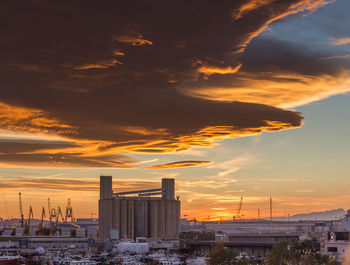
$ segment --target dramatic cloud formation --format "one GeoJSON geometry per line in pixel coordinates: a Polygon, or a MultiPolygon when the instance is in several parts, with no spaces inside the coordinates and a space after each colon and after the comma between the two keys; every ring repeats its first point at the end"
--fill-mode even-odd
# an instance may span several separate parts
{"type": "Polygon", "coordinates": [[[302,46],[289,44],[285,42],[268,38],[264,38],[253,42],[241,58],[243,66],[237,74],[229,76],[216,76],[215,78],[188,83],[181,91],[185,94],[211,100],[217,100],[229,102],[238,101],[245,102],[266,104],[278,107],[286,108],[295,107],[315,101],[337,94],[350,91],[350,61],[340,61],[347,56],[331,56],[327,54],[316,53],[302,46]]]}
{"type": "Polygon", "coordinates": [[[163,153],[184,151],[196,146],[209,146],[215,141],[237,137],[300,127],[303,119],[299,113],[278,108],[302,104],[344,91],[348,73],[344,70],[347,65],[327,64],[328,60],[317,61],[318,57],[283,43],[274,43],[277,57],[273,54],[266,57],[268,44],[258,44],[249,51],[252,40],[267,28],[269,24],[292,14],[305,11],[312,11],[332,1],[320,0],[295,0],[205,1],[157,1],[141,3],[137,1],[58,1],[4,1],[0,3],[1,27],[0,54],[2,59],[0,65],[0,131],[42,133],[61,137],[61,143],[44,142],[32,143],[4,139],[0,144],[7,151],[1,151],[0,162],[7,165],[85,167],[131,167],[137,162],[125,156],[115,155],[121,152],[163,153]],[[25,151],[13,147],[22,144],[25,151]],[[285,56],[286,48],[293,54],[285,56]],[[304,63],[310,59],[309,69],[304,63]]]}
{"type": "Polygon", "coordinates": [[[211,163],[211,161],[196,161],[188,160],[186,161],[180,161],[164,164],[160,165],[156,165],[148,167],[147,169],[167,169],[176,168],[187,167],[191,167],[203,165],[211,163]]]}

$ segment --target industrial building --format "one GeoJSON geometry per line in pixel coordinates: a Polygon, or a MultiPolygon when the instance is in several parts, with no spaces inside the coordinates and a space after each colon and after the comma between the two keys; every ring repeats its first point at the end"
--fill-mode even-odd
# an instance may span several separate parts
{"type": "Polygon", "coordinates": [[[112,176],[100,176],[99,224],[99,237],[102,239],[120,240],[118,239],[129,239],[134,240],[139,237],[143,237],[151,239],[162,240],[173,240],[179,238],[180,216],[180,202],[178,197],[176,200],[174,194],[175,190],[175,180],[170,178],[162,178],[161,188],[155,189],[132,191],[114,193],[112,189],[112,176]]]}

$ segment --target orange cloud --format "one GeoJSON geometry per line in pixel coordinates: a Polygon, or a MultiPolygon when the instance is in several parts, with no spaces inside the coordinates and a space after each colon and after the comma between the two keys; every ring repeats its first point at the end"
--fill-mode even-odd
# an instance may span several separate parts
{"type": "Polygon", "coordinates": [[[57,134],[70,133],[74,134],[77,129],[72,126],[65,124],[58,120],[49,116],[48,114],[43,111],[36,109],[25,108],[21,107],[13,106],[0,102],[0,128],[10,131],[19,132],[44,133],[51,134],[49,133],[57,134]]]}
{"type": "Polygon", "coordinates": [[[215,74],[233,74],[237,72],[238,72],[242,65],[243,64],[238,64],[236,67],[232,68],[231,66],[225,67],[206,66],[200,67],[197,71],[200,73],[202,73],[209,76],[215,74]]]}
{"type": "MultiPolygon", "coordinates": [[[[8,180],[2,180],[2,188],[12,190],[14,189],[19,190],[25,189],[46,190],[62,190],[95,192],[99,190],[99,181],[81,178],[73,178],[61,177],[57,178],[53,177],[19,177],[14,179],[8,180]]],[[[132,190],[143,188],[153,188],[159,186],[159,182],[147,181],[140,181],[128,179],[129,180],[119,180],[121,179],[113,181],[113,187],[119,191],[132,190]]]]}
{"type": "Polygon", "coordinates": [[[199,166],[211,163],[211,161],[198,161],[188,160],[186,161],[181,161],[173,162],[165,164],[160,165],[156,165],[148,167],[146,168],[149,169],[166,169],[177,168],[188,167],[192,167],[199,166]]]}
{"type": "Polygon", "coordinates": [[[250,0],[243,4],[239,9],[234,11],[233,14],[233,18],[237,20],[238,19],[242,18],[243,16],[251,11],[259,8],[266,5],[271,4],[271,3],[277,1],[275,0],[250,0]]]}
{"type": "Polygon", "coordinates": [[[235,53],[241,53],[245,51],[245,49],[252,40],[266,30],[270,24],[291,15],[306,11],[310,11],[312,12],[323,6],[328,4],[334,2],[334,0],[306,0],[296,1],[292,4],[287,7],[283,12],[278,12],[274,13],[274,9],[269,7],[270,3],[272,5],[275,1],[278,7],[278,1],[274,0],[249,0],[248,2],[243,4],[238,10],[233,12],[233,17],[235,20],[240,19],[245,15],[250,12],[257,9],[265,6],[268,8],[266,12],[270,13],[270,18],[265,21],[265,23],[255,30],[248,33],[238,46],[235,53]]]}
{"type": "Polygon", "coordinates": [[[332,38],[331,40],[331,44],[339,46],[337,45],[346,45],[350,44],[350,37],[347,37],[343,38],[332,38]]]}
{"type": "Polygon", "coordinates": [[[127,44],[132,44],[130,45],[134,46],[153,45],[152,41],[145,39],[143,35],[138,33],[130,33],[132,34],[128,34],[117,36],[116,35],[113,39],[116,41],[127,44]]]}
{"type": "Polygon", "coordinates": [[[338,94],[350,91],[350,72],[344,71],[336,76],[324,74],[319,76],[309,75],[302,75],[297,73],[289,72],[282,73],[276,72],[259,73],[257,74],[240,73],[238,77],[238,82],[231,87],[203,87],[187,90],[182,90],[185,94],[196,97],[212,100],[226,101],[228,102],[237,101],[264,104],[284,108],[292,108],[326,98],[338,94]]]}
{"type": "Polygon", "coordinates": [[[119,64],[123,64],[121,62],[114,58],[113,59],[107,60],[101,60],[95,63],[91,64],[85,64],[78,66],[72,68],[75,70],[81,70],[98,69],[106,69],[115,66],[119,64]]]}

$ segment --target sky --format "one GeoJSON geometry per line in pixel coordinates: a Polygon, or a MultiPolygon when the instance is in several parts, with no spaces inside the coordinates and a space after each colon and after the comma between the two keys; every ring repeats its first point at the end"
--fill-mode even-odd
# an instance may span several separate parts
{"type": "Polygon", "coordinates": [[[346,0],[270,0],[206,1],[126,1],[22,1],[0,2],[0,72],[0,216],[4,218],[19,217],[18,192],[22,192],[25,215],[31,205],[37,218],[50,197],[52,207],[64,207],[69,197],[76,217],[97,217],[98,183],[100,174],[113,175],[115,191],[159,187],[162,176],[176,178],[176,194],[181,198],[181,216],[201,220],[226,220],[236,217],[241,196],[243,200],[242,214],[244,218],[257,218],[258,208],[262,217],[269,216],[269,196],[273,197],[273,215],[277,216],[350,207],[350,197],[347,192],[350,185],[349,170],[350,94],[350,35],[348,31],[350,2],[346,0]]]}

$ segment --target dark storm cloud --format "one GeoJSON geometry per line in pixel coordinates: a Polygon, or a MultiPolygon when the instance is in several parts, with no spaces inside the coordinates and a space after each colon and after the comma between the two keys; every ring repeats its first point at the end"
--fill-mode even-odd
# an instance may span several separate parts
{"type": "MultiPolygon", "coordinates": [[[[195,98],[182,91],[187,89],[182,84],[217,78],[217,75],[229,76],[245,66],[240,56],[246,45],[270,23],[291,14],[306,10],[313,10],[327,2],[318,0],[242,1],[154,1],[150,2],[136,1],[30,1],[1,1],[0,6],[0,20],[1,26],[0,54],[1,58],[0,99],[6,111],[0,118],[0,128],[7,130],[54,133],[77,142],[86,151],[74,157],[71,152],[48,152],[53,156],[43,157],[33,152],[33,159],[43,160],[47,166],[53,161],[63,162],[65,155],[79,159],[88,156],[98,157],[98,162],[89,160],[85,166],[103,166],[102,159],[108,167],[114,165],[112,154],[125,151],[138,152],[168,152],[185,150],[193,146],[209,146],[213,141],[258,133],[300,127],[302,119],[299,113],[259,104],[234,102],[226,103],[195,98]]],[[[27,158],[18,159],[17,154],[0,158],[7,163],[26,163],[27,158]]],[[[73,167],[79,162],[72,160],[73,167]]]]}

